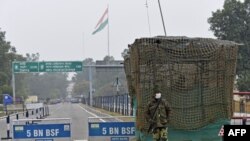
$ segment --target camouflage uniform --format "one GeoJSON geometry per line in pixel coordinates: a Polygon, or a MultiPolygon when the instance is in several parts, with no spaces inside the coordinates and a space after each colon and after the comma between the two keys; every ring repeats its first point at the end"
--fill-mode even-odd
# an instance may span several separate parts
{"type": "Polygon", "coordinates": [[[146,111],[146,119],[149,123],[153,125],[153,137],[154,141],[156,141],[160,139],[161,137],[161,141],[168,141],[168,137],[167,125],[169,120],[170,108],[170,107],[167,101],[163,99],[157,99],[153,98],[153,100],[148,103],[146,111]],[[160,101],[159,105],[157,109],[156,108],[158,104],[159,100],[161,100],[160,101]],[[155,116],[153,115],[154,113],[155,111],[155,116]]]}

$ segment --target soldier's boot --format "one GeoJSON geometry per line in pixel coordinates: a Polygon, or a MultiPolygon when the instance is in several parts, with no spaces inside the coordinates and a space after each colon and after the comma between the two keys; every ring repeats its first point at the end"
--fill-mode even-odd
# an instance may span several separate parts
{"type": "Polygon", "coordinates": [[[154,130],[153,135],[153,141],[159,141],[160,137],[160,129],[158,128],[154,130]]]}
{"type": "Polygon", "coordinates": [[[161,141],[168,141],[168,132],[167,128],[162,128],[160,132],[161,141]]]}

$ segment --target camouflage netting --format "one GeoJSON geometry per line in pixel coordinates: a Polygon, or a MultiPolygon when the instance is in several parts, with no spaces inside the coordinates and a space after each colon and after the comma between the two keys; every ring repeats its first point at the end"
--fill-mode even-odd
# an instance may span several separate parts
{"type": "Polygon", "coordinates": [[[137,106],[136,125],[137,129],[143,132],[147,130],[149,125],[145,122],[145,112],[146,106],[152,95],[154,86],[158,86],[162,92],[163,97],[167,99],[171,105],[172,109],[170,126],[176,129],[192,130],[201,128],[220,119],[230,119],[232,112],[232,97],[235,74],[238,45],[234,42],[211,39],[203,38],[171,37],[159,37],[136,39],[132,45],[129,45],[128,55],[124,59],[124,63],[128,86],[131,96],[136,98],[137,102],[137,106]]]}

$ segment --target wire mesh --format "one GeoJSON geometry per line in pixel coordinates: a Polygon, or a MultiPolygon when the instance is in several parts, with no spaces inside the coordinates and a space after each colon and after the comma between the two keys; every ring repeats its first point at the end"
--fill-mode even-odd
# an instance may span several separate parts
{"type": "Polygon", "coordinates": [[[170,120],[170,125],[174,128],[179,129],[192,130],[201,128],[220,119],[227,119],[231,117],[232,111],[232,103],[233,87],[235,76],[236,62],[238,46],[235,42],[205,38],[172,37],[158,36],[151,38],[144,38],[136,39],[134,43],[130,45],[128,54],[124,59],[125,71],[130,95],[136,98],[137,101],[136,124],[137,129],[144,131],[148,128],[148,124],[145,120],[145,114],[146,106],[153,94],[153,90],[154,86],[158,86],[162,92],[162,96],[170,103],[172,110],[170,120]]]}

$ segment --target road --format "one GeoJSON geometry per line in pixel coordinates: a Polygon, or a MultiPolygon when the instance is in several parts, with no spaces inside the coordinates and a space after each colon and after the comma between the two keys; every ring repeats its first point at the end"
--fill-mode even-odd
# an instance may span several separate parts
{"type": "MultiPolygon", "coordinates": [[[[54,141],[67,141],[71,140],[75,141],[78,140],[85,141],[83,140],[88,140],[88,118],[91,117],[95,117],[95,119],[90,119],[92,120],[104,122],[109,121],[118,121],[118,119],[112,119],[106,118],[100,119],[97,117],[110,117],[109,115],[102,113],[82,104],[72,103],[58,103],[60,104],[50,105],[49,106],[50,115],[45,119],[66,118],[67,118],[71,119],[71,131],[72,139],[54,139],[54,141]]],[[[2,137],[6,137],[6,130],[7,128],[5,119],[1,119],[0,122],[1,129],[5,129],[0,132],[2,137]]],[[[58,123],[62,122],[58,120],[54,120],[50,122],[49,123],[58,123]]],[[[23,116],[20,116],[19,119],[27,119],[23,116]]],[[[11,120],[16,119],[14,115],[11,119],[11,120]]],[[[43,121],[43,124],[47,124],[45,123],[49,121],[43,121]]],[[[34,115],[33,117],[29,117],[34,119],[36,118],[34,115]]]]}
{"type": "Polygon", "coordinates": [[[83,108],[84,106],[80,104],[76,104],[66,103],[62,104],[61,102],[61,104],[51,105],[49,106],[50,112],[50,116],[47,118],[70,118],[72,123],[71,129],[72,133],[72,139],[75,140],[87,140],[88,138],[88,117],[92,117],[93,115],[83,108]]]}

